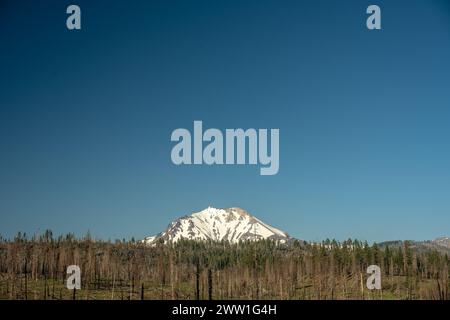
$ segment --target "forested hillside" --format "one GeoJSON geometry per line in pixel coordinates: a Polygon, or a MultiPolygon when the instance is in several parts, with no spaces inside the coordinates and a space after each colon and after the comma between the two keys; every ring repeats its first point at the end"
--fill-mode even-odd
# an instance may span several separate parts
{"type": "Polygon", "coordinates": [[[320,244],[310,244],[298,241],[285,245],[278,245],[271,240],[235,244],[207,242],[180,241],[169,245],[159,244],[152,247],[133,241],[120,241],[112,242],[96,241],[87,236],[81,239],[68,235],[54,238],[49,230],[44,235],[30,239],[20,234],[13,240],[0,239],[0,298],[5,299],[446,299],[450,298],[449,270],[450,262],[447,255],[434,251],[414,251],[406,241],[399,247],[380,247],[375,244],[370,246],[355,240],[349,240],[342,243],[327,240],[320,244]],[[73,264],[80,266],[82,273],[82,288],[74,292],[66,289],[66,267],[73,264]],[[382,271],[382,290],[368,290],[365,285],[367,277],[366,270],[371,263],[380,266],[382,271]]]}

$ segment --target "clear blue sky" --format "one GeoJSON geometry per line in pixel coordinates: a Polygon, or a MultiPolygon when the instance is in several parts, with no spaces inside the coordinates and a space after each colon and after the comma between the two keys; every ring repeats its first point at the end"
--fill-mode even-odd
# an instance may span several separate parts
{"type": "Polygon", "coordinates": [[[162,231],[172,219],[209,206],[224,207],[239,206],[296,237],[309,240],[357,238],[370,241],[401,239],[429,239],[450,234],[450,4],[445,0],[351,1],[199,0],[185,1],[19,1],[0,2],[0,235],[11,236],[22,230],[30,234],[50,228],[57,234],[69,232],[83,234],[89,230],[94,236],[106,239],[142,237],[162,231]],[[280,128],[280,172],[274,176],[260,176],[257,166],[174,166],[170,159],[172,129],[191,128],[194,120],[203,120],[204,127],[227,128],[280,128]],[[82,12],[82,31],[67,31],[65,8],[72,3],[80,4],[82,12]],[[382,9],[382,31],[368,31],[365,26],[366,7],[377,3],[382,9]]]}

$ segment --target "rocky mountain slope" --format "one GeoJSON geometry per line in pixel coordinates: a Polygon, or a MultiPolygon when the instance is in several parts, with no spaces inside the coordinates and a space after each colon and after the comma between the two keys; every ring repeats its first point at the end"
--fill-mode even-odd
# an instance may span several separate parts
{"type": "Polygon", "coordinates": [[[155,236],[146,237],[143,241],[149,245],[161,242],[166,243],[175,242],[182,238],[192,240],[202,240],[225,241],[232,243],[237,243],[240,241],[254,241],[264,239],[273,239],[281,243],[285,243],[292,239],[288,234],[263,222],[242,209],[238,208],[216,209],[218,208],[209,207],[201,211],[181,217],[171,222],[166,230],[155,236]]]}

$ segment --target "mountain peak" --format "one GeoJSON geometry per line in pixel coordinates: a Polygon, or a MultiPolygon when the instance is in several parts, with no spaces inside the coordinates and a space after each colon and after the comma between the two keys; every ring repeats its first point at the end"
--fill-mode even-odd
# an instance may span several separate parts
{"type": "Polygon", "coordinates": [[[146,243],[151,245],[161,241],[165,243],[175,242],[181,239],[198,240],[227,241],[231,243],[236,243],[242,241],[253,241],[265,239],[272,239],[284,243],[291,239],[288,234],[263,222],[243,209],[236,207],[220,209],[209,206],[205,209],[177,219],[170,223],[166,230],[155,236],[148,237],[143,240],[146,243]]]}
{"type": "Polygon", "coordinates": [[[433,242],[438,245],[443,247],[450,248],[450,238],[448,237],[442,237],[435,239],[433,242]]]}

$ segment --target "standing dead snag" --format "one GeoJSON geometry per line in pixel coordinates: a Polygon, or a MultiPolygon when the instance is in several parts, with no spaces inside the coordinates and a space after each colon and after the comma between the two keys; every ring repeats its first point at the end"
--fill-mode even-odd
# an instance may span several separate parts
{"type": "Polygon", "coordinates": [[[196,274],[195,272],[196,278],[196,300],[200,300],[200,263],[198,257],[196,260],[196,274]]]}
{"type": "Polygon", "coordinates": [[[213,289],[213,285],[212,280],[213,282],[212,275],[212,271],[209,267],[208,272],[208,299],[211,300],[212,300],[213,289]]]}

